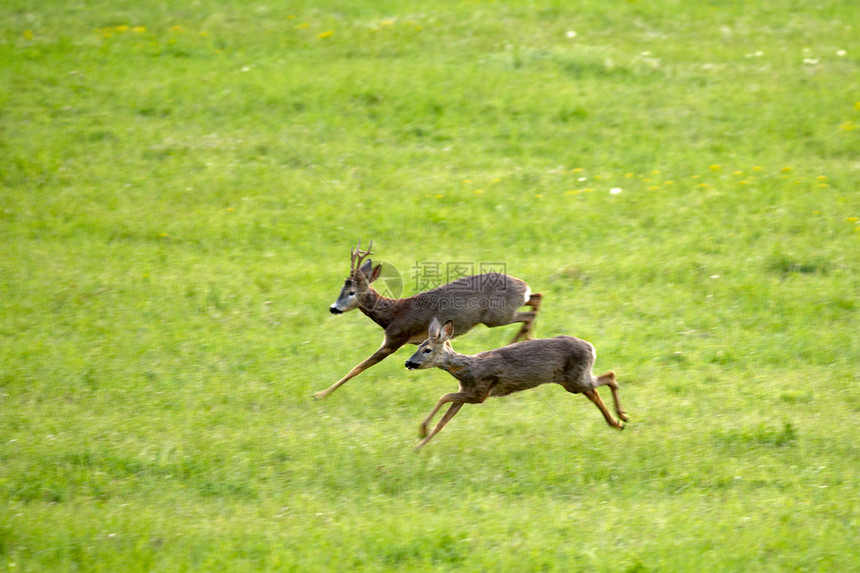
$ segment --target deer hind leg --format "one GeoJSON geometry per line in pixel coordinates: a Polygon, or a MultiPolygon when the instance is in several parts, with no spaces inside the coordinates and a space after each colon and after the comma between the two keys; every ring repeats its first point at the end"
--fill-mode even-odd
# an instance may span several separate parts
{"type": "Polygon", "coordinates": [[[531,339],[531,334],[532,326],[536,317],[536,311],[517,311],[511,321],[512,322],[518,322],[522,323],[520,328],[509,344],[512,344],[521,340],[531,339]]]}
{"type": "Polygon", "coordinates": [[[327,389],[315,393],[315,398],[320,400],[324,399],[342,385],[365,370],[376,364],[397,350],[402,345],[392,346],[385,344],[372,355],[354,367],[350,372],[327,389]]]}
{"type": "Polygon", "coordinates": [[[521,322],[523,323],[520,329],[514,337],[511,342],[512,343],[522,340],[526,340],[531,339],[535,320],[538,313],[543,294],[534,292],[524,304],[524,306],[529,306],[533,310],[525,312],[517,312],[514,317],[513,322],[521,322]]]}
{"type": "Polygon", "coordinates": [[[605,385],[610,388],[613,398],[616,412],[619,418],[624,421],[628,421],[629,417],[626,412],[621,403],[619,393],[619,387],[614,372],[611,371],[597,377],[598,385],[605,385]]]}
{"type": "Polygon", "coordinates": [[[625,427],[622,421],[614,419],[597,392],[596,387],[583,392],[587,398],[593,402],[601,411],[607,423],[611,426],[621,430],[625,427]]]}

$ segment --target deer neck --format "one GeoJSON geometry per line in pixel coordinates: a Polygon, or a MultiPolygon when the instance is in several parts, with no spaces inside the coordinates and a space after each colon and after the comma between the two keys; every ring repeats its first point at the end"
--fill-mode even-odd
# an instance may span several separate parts
{"type": "Polygon", "coordinates": [[[439,368],[446,371],[459,380],[469,377],[475,359],[474,357],[450,351],[446,353],[444,360],[439,364],[439,368]]]}
{"type": "Polygon", "coordinates": [[[361,295],[359,301],[359,309],[367,316],[384,329],[393,321],[394,315],[394,308],[398,300],[385,297],[380,294],[371,286],[368,291],[361,295]]]}

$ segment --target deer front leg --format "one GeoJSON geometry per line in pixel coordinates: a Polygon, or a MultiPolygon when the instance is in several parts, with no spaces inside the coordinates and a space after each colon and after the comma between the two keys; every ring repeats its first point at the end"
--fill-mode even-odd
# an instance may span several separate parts
{"type": "Polygon", "coordinates": [[[442,406],[447,403],[456,401],[465,402],[468,395],[462,392],[458,392],[454,393],[448,393],[442,396],[431,411],[422,422],[419,429],[419,436],[423,438],[427,437],[428,434],[427,427],[432,419],[442,406]]]}
{"type": "MultiPolygon", "coordinates": [[[[464,404],[464,402],[454,402],[433,429],[431,433],[425,437],[416,445],[415,450],[416,451],[420,450],[434,436],[443,429],[446,424],[454,417],[464,404]]],[[[425,423],[421,425],[423,434],[426,434],[426,424],[428,420],[425,420],[425,423]]],[[[434,408],[434,414],[437,409],[439,408],[434,408]]]]}
{"type": "Polygon", "coordinates": [[[596,388],[591,389],[583,392],[587,398],[591,400],[601,411],[606,421],[609,425],[623,431],[624,426],[623,422],[614,419],[608,410],[597,392],[596,388]]]}
{"type": "Polygon", "coordinates": [[[320,400],[324,399],[349,380],[370,367],[376,364],[397,350],[403,344],[394,345],[389,345],[386,341],[381,348],[368,358],[357,365],[345,376],[328,388],[322,391],[315,393],[315,398],[320,400]]]}

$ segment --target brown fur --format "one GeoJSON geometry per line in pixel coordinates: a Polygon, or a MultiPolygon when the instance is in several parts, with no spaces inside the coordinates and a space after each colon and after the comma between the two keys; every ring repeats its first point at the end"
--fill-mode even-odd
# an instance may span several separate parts
{"type": "Polygon", "coordinates": [[[429,336],[406,363],[408,369],[437,367],[448,372],[460,382],[459,392],[444,394],[422,423],[420,429],[421,440],[415,449],[420,449],[447,424],[465,403],[483,403],[489,396],[503,396],[548,383],[558,383],[571,393],[582,393],[598,407],[609,425],[621,430],[628,417],[621,404],[614,372],[609,372],[598,377],[593,376],[592,369],[596,354],[592,345],[586,341],[570,336],[560,336],[548,339],[530,340],[479,353],[472,356],[455,353],[449,341],[455,333],[455,325],[450,320],[443,325],[435,317],[429,327],[429,336]],[[612,393],[616,412],[620,420],[613,418],[598,394],[597,386],[608,385],[612,393]],[[426,430],[429,423],[442,406],[449,403],[450,407],[430,433],[426,430]]]}
{"type": "Polygon", "coordinates": [[[367,251],[360,251],[360,244],[351,254],[351,271],[342,288],[337,301],[331,305],[331,312],[338,314],[357,308],[384,329],[384,339],[381,347],[368,358],[357,365],[347,374],[328,388],[315,394],[316,398],[323,399],[349,380],[382,360],[406,344],[418,344],[427,338],[430,321],[437,316],[455,323],[458,334],[464,334],[478,324],[495,327],[518,322],[524,323],[512,340],[530,339],[542,296],[538,293],[525,296],[531,291],[524,281],[508,275],[491,273],[458,279],[440,287],[403,299],[385,298],[370,285],[379,275],[381,265],[373,266],[371,260],[365,260],[371,253],[372,242],[367,251]],[[531,306],[531,311],[517,311],[522,306],[531,306]]]}

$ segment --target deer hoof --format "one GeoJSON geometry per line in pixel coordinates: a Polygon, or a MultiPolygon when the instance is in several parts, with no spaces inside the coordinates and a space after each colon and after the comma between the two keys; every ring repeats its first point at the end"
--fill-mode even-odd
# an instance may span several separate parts
{"type": "Polygon", "coordinates": [[[618,414],[619,418],[624,421],[629,421],[629,417],[627,413],[623,411],[619,411],[618,414]]]}
{"type": "Polygon", "coordinates": [[[328,395],[326,391],[319,391],[314,394],[314,398],[317,400],[324,400],[327,396],[328,395]]]}

